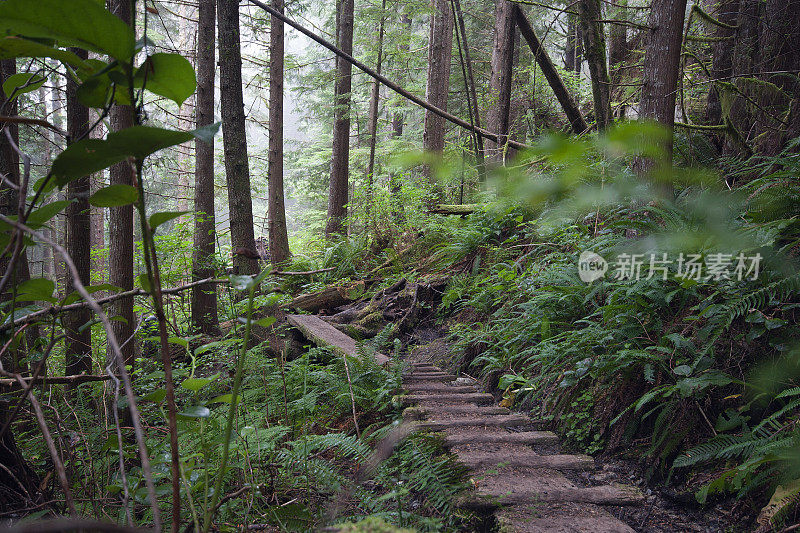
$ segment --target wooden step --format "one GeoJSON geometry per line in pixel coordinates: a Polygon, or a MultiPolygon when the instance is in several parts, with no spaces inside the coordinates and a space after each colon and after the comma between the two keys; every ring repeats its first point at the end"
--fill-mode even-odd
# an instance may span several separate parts
{"type": "Polygon", "coordinates": [[[530,444],[553,444],[558,443],[558,436],[549,431],[529,431],[512,433],[503,431],[494,432],[476,431],[466,431],[448,434],[445,439],[447,445],[451,446],[486,443],[530,444]]]}
{"type": "MultiPolygon", "coordinates": [[[[512,487],[505,491],[496,493],[487,491],[479,487],[477,493],[466,496],[460,503],[463,507],[481,508],[487,504],[501,505],[529,505],[535,502],[564,502],[587,503],[616,506],[641,505],[644,501],[644,495],[633,487],[621,485],[604,485],[592,487],[570,487],[566,486],[560,488],[550,487],[542,489],[524,489],[516,490],[512,487]]],[[[508,482],[519,482],[519,480],[511,478],[508,482]]]]}
{"type": "Polygon", "coordinates": [[[463,386],[457,385],[449,385],[445,383],[429,382],[411,382],[409,383],[404,383],[403,388],[412,392],[426,392],[437,393],[441,392],[446,393],[473,393],[477,392],[477,387],[470,385],[463,386]]]}
{"type": "Polygon", "coordinates": [[[426,373],[422,374],[414,373],[403,377],[403,382],[436,381],[452,382],[459,377],[452,374],[440,373],[426,373]]]}
{"type": "Polygon", "coordinates": [[[433,394],[413,393],[397,397],[398,400],[407,403],[457,403],[464,404],[468,403],[489,404],[493,402],[494,398],[491,394],[485,393],[439,393],[433,394]]]}
{"type": "Polygon", "coordinates": [[[635,530],[623,522],[605,512],[600,508],[596,508],[599,512],[592,516],[561,516],[542,518],[532,517],[529,510],[511,507],[499,511],[496,516],[500,525],[500,530],[509,533],[635,533],[635,530]]]}
{"type": "Polygon", "coordinates": [[[434,407],[421,407],[413,408],[419,410],[421,416],[427,416],[435,419],[437,414],[456,415],[473,415],[477,416],[498,415],[507,415],[511,413],[509,409],[497,406],[478,406],[470,404],[460,405],[444,404],[446,405],[438,405],[434,407]]]}
{"type": "Polygon", "coordinates": [[[428,431],[437,431],[452,428],[458,428],[475,426],[490,427],[509,427],[526,425],[530,423],[530,418],[520,415],[504,415],[506,416],[470,417],[440,420],[432,420],[420,423],[420,427],[428,431]]]}
{"type": "Polygon", "coordinates": [[[549,468],[563,470],[592,470],[595,466],[594,459],[587,455],[540,455],[529,449],[516,450],[512,452],[504,453],[462,450],[454,450],[460,462],[472,468],[488,466],[499,466],[517,468],[549,468]]]}

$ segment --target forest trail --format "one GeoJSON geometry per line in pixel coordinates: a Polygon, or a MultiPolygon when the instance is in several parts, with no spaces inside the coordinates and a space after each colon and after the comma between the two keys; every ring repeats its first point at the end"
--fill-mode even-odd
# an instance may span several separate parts
{"type": "MultiPolygon", "coordinates": [[[[494,513],[502,531],[523,533],[534,532],[634,532],[632,528],[608,512],[604,507],[613,506],[642,505],[645,496],[633,487],[617,484],[590,486],[570,479],[565,472],[595,469],[594,459],[586,455],[568,455],[559,453],[559,439],[553,432],[536,430],[536,422],[526,416],[512,413],[507,408],[494,406],[494,396],[479,391],[479,383],[470,378],[455,376],[428,362],[409,361],[403,378],[404,402],[413,406],[404,409],[403,418],[422,431],[443,432],[445,445],[470,469],[474,490],[460,498],[458,506],[488,514],[494,513]]],[[[329,346],[348,355],[358,356],[355,340],[336,329],[317,315],[290,315],[288,320],[309,339],[317,344],[329,346]]],[[[380,359],[389,359],[378,353],[380,359]]]]}

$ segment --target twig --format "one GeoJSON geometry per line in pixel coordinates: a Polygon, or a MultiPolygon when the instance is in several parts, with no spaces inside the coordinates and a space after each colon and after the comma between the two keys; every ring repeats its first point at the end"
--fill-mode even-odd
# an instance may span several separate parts
{"type": "Polygon", "coordinates": [[[14,123],[36,125],[48,128],[62,136],[67,137],[67,133],[49,122],[45,120],[18,116],[4,116],[0,115],[0,123],[14,123]]]}
{"type": "Polygon", "coordinates": [[[128,398],[128,407],[130,411],[146,486],[153,513],[154,529],[159,532],[161,528],[161,520],[153,482],[151,468],[138,408],[130,377],[125,367],[125,363],[117,339],[107,315],[86,289],[81,280],[76,267],[71,257],[64,248],[44,235],[17,221],[0,214],[0,220],[5,222],[47,244],[60,253],[64,262],[72,275],[75,289],[88,303],[98,316],[107,334],[107,341],[114,357],[124,385],[125,393],[128,398]]]}
{"type": "MultiPolygon", "coordinates": [[[[65,470],[64,466],[48,428],[40,405],[35,395],[31,392],[28,393],[29,399],[34,409],[37,421],[39,425],[55,468],[64,493],[67,506],[70,512],[74,516],[77,514],[65,470]]],[[[25,382],[19,374],[15,374],[16,378],[22,386],[25,386],[25,382]]]]}
{"type": "MultiPolygon", "coordinates": [[[[66,311],[83,308],[87,306],[91,306],[90,302],[85,301],[62,306],[53,306],[45,308],[23,316],[13,321],[0,325],[0,332],[10,329],[18,325],[30,322],[40,317],[50,314],[56,314],[66,311]]],[[[162,294],[175,294],[200,285],[209,284],[227,283],[228,279],[221,279],[207,278],[176,287],[162,290],[162,294]]],[[[117,300],[133,296],[149,295],[149,293],[141,289],[135,289],[115,294],[95,300],[97,304],[104,304],[113,302],[117,300]]]]}
{"type": "MultiPolygon", "coordinates": [[[[105,381],[113,379],[112,375],[92,375],[80,374],[78,375],[73,375],[49,377],[45,376],[21,377],[22,387],[31,387],[35,385],[74,384],[78,384],[90,382],[105,381]]],[[[20,384],[19,380],[11,378],[0,379],[0,387],[5,388],[17,388],[20,384]]]]}

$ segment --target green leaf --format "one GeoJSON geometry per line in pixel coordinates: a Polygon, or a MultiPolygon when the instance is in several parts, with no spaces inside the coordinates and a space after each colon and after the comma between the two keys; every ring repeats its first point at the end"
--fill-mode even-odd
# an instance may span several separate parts
{"type": "Polygon", "coordinates": [[[168,211],[166,212],[161,212],[153,214],[149,219],[149,225],[153,230],[162,224],[179,217],[185,214],[190,213],[190,211],[168,211]]]}
{"type": "Polygon", "coordinates": [[[185,409],[185,410],[178,414],[178,418],[186,419],[207,418],[210,414],[210,410],[204,406],[192,406],[185,409]]]}
{"type": "Polygon", "coordinates": [[[247,275],[229,275],[229,281],[231,285],[234,289],[241,290],[246,290],[250,285],[253,281],[253,276],[247,275]]]}
{"type": "Polygon", "coordinates": [[[46,80],[46,78],[33,73],[19,73],[8,77],[3,84],[3,90],[7,98],[11,98],[12,94],[16,96],[37,90],[43,85],[46,80]]]}
{"type": "Polygon", "coordinates": [[[53,218],[56,215],[65,209],[71,202],[66,200],[49,203],[31,212],[31,214],[27,220],[27,224],[34,229],[37,229],[53,218]]]}
{"type": "Polygon", "coordinates": [[[51,58],[62,62],[80,70],[85,70],[89,68],[87,64],[72,52],[55,48],[39,42],[15,36],[6,36],[0,39],[0,59],[9,59],[21,57],[36,58],[51,58]]]}
{"type": "Polygon", "coordinates": [[[692,369],[690,366],[686,365],[682,365],[678,366],[673,369],[673,373],[679,376],[685,376],[683,377],[690,376],[692,373],[692,369]]]}
{"type": "Polygon", "coordinates": [[[228,392],[228,394],[221,395],[214,398],[208,402],[208,404],[221,403],[232,403],[234,398],[232,394],[228,392]]]}
{"type": "Polygon", "coordinates": [[[180,107],[185,100],[195,92],[197,86],[195,72],[190,62],[184,57],[178,54],[164,53],[157,53],[148,57],[135,74],[135,87],[143,87],[149,91],[172,100],[180,107]]]}
{"type": "Polygon", "coordinates": [[[7,0],[0,3],[0,34],[17,34],[33,38],[56,39],[61,46],[73,46],[108,55],[126,62],[130,61],[135,49],[135,37],[131,28],[120,19],[104,8],[101,3],[94,0],[35,0],[7,0]]]}
{"type": "Polygon", "coordinates": [[[89,200],[90,204],[97,207],[114,207],[128,205],[134,203],[139,198],[138,190],[133,186],[121,184],[116,184],[102,188],[92,195],[89,200]]]}
{"type": "Polygon", "coordinates": [[[183,381],[181,385],[184,388],[196,392],[207,386],[219,377],[219,374],[215,374],[215,375],[208,378],[189,378],[183,381]]]}
{"type": "Polygon", "coordinates": [[[166,394],[166,389],[158,389],[153,391],[141,398],[141,401],[151,401],[156,403],[160,403],[165,400],[166,394]]]}
{"type": "MultiPolygon", "coordinates": [[[[85,286],[86,291],[90,294],[100,291],[117,292],[121,291],[121,288],[110,284],[96,284],[98,285],[85,286]]],[[[62,300],[62,305],[68,305],[76,302],[82,299],[81,295],[76,291],[74,291],[62,300]]]]}
{"type": "Polygon", "coordinates": [[[109,134],[105,140],[85,139],[71,145],[56,158],[52,167],[52,172],[58,185],[62,186],[73,179],[92,174],[131,157],[142,159],[162,149],[186,142],[195,137],[205,141],[213,136],[219,128],[219,123],[188,132],[184,132],[144,126],[136,126],[109,134]]]}
{"type": "Polygon", "coordinates": [[[21,283],[18,287],[18,300],[23,301],[36,301],[40,300],[47,301],[56,301],[52,296],[55,289],[55,285],[53,281],[43,278],[34,278],[21,283]]]}
{"type": "Polygon", "coordinates": [[[174,336],[172,336],[168,338],[168,343],[179,345],[188,350],[189,348],[189,343],[185,338],[174,336]]]}
{"type": "Polygon", "coordinates": [[[136,277],[139,283],[139,284],[144,291],[148,292],[152,292],[152,288],[147,274],[143,273],[136,277]]]}
{"type": "Polygon", "coordinates": [[[262,318],[254,322],[256,324],[262,327],[268,327],[275,323],[276,320],[275,317],[265,317],[267,318],[262,318]]]}

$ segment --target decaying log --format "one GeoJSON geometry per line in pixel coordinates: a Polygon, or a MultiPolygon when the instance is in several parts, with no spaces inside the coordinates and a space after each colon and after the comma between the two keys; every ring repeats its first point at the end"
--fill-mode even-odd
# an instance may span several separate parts
{"type": "Polygon", "coordinates": [[[293,299],[288,305],[288,307],[315,313],[322,309],[332,309],[347,304],[361,297],[368,284],[374,282],[374,279],[355,282],[349,286],[330,286],[320,291],[306,294],[302,294],[293,299]]]}
{"type": "Polygon", "coordinates": [[[451,205],[449,204],[438,204],[430,209],[428,213],[443,215],[467,215],[473,213],[479,208],[479,204],[464,204],[460,205],[456,204],[451,205]]]}

